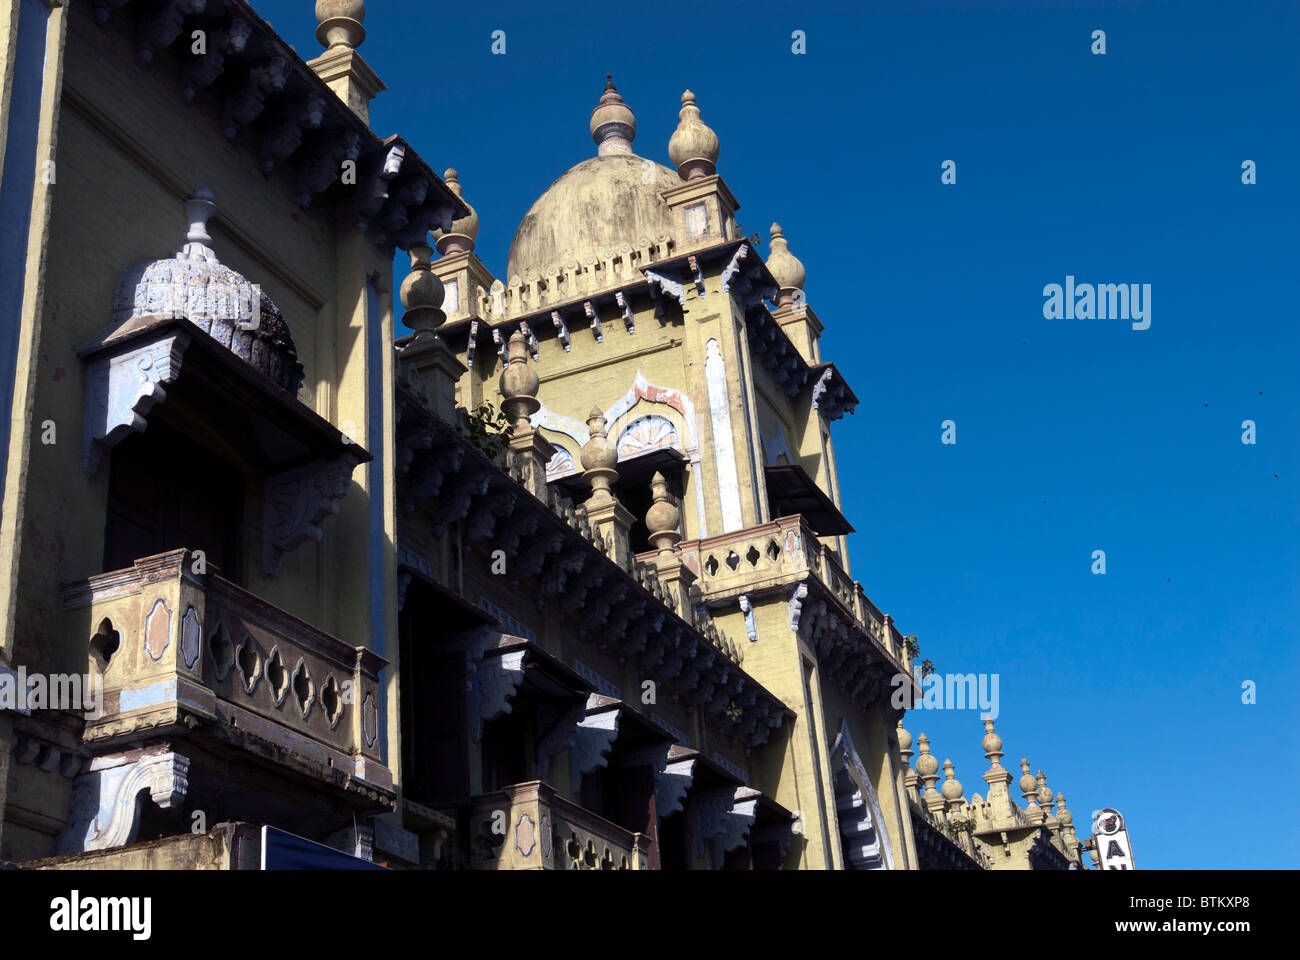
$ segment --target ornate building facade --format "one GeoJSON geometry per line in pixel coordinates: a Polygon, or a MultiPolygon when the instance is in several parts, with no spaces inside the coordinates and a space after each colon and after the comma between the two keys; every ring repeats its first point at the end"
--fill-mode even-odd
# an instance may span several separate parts
{"type": "Polygon", "coordinates": [[[1081,861],[1068,809],[1024,762],[1025,809],[1015,805],[991,721],[985,737],[987,797],[966,799],[948,764],[942,789],[924,736],[917,761],[891,694],[900,676],[912,696],[912,662],[902,635],[850,576],[845,515],[830,429],[858,400],[818,343],[823,324],[804,295],[805,271],[776,223],[766,261],[736,227],[737,202],[719,172],[720,143],[687,90],[664,165],[634,153],[636,117],[609,78],[588,124],[596,153],[563,173],[522,218],[500,277],[474,253],[480,224],[454,169],[439,178],[405,140],[371,131],[368,104],[384,85],[361,57],[362,0],[321,0],[316,6],[323,54],[306,63],[242,0],[7,1],[4,57],[21,68],[39,47],[46,70],[11,70],[2,203],[31,181],[21,262],[0,261],[22,296],[2,354],[15,383],[4,473],[1,680],[27,691],[30,678],[76,677],[103,694],[96,710],[30,702],[0,709],[0,858],[45,867],[103,865],[237,868],[253,862],[266,825],[389,867],[499,869],[783,869],[1062,868],[1081,861]],[[396,250],[408,252],[412,269],[396,294],[388,281],[396,250]],[[49,162],[49,182],[12,173],[49,162]],[[395,295],[412,335],[394,336],[395,295]]]}

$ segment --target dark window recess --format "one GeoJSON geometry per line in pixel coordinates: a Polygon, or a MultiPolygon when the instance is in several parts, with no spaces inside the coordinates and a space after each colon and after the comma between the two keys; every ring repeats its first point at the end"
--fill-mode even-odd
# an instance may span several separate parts
{"type": "Polygon", "coordinates": [[[416,606],[416,611],[405,609],[399,617],[400,695],[404,789],[414,801],[427,804],[442,802],[457,803],[469,796],[469,764],[466,725],[467,713],[465,683],[464,653],[458,650],[442,651],[432,646],[427,631],[413,630],[413,624],[428,624],[427,615],[421,612],[412,589],[407,607],[416,606]]]}
{"type": "Polygon", "coordinates": [[[584,775],[580,797],[584,808],[629,831],[645,834],[650,841],[650,865],[653,870],[659,868],[658,849],[658,819],[655,807],[654,781],[653,770],[647,765],[603,768],[584,775]]]}
{"type": "Polygon", "coordinates": [[[682,871],[688,868],[689,863],[686,830],[686,813],[679,812],[658,822],[659,850],[662,870],[682,871]]]}
{"type": "Polygon", "coordinates": [[[667,481],[670,494],[675,497],[680,510],[683,503],[684,477],[684,457],[674,449],[663,449],[618,463],[619,478],[615,488],[618,499],[631,513],[634,518],[630,533],[631,547],[634,553],[644,552],[653,548],[648,538],[645,517],[652,503],[651,482],[655,472],[662,473],[667,481]]]}
{"type": "Polygon", "coordinates": [[[521,700],[515,704],[515,710],[485,724],[481,742],[483,791],[488,792],[498,790],[506,786],[523,782],[528,779],[527,749],[528,745],[528,731],[534,722],[533,711],[528,708],[527,702],[521,700]]]}
{"type": "Polygon", "coordinates": [[[203,551],[208,565],[217,567],[224,578],[241,583],[240,538],[243,516],[244,475],[216,455],[165,424],[154,421],[143,434],[132,435],[115,447],[111,455],[104,557],[104,570],[128,569],[136,559],[183,547],[203,551]]]}

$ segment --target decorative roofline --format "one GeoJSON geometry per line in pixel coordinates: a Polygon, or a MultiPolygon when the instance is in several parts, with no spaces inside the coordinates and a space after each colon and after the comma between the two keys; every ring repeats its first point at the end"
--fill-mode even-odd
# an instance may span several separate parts
{"type": "Polygon", "coordinates": [[[157,54],[200,29],[207,38],[207,53],[195,56],[184,43],[177,56],[184,99],[196,103],[201,91],[209,91],[220,106],[220,121],[227,139],[235,140],[245,131],[254,140],[263,172],[269,175],[278,166],[290,160],[297,171],[298,203],[308,208],[316,195],[335,188],[355,191],[358,227],[368,232],[379,247],[408,249],[425,241],[427,232],[433,225],[449,231],[454,220],[468,215],[469,210],[401,137],[379,138],[245,0],[166,0],[148,7],[138,0],[96,0],[94,18],[100,25],[134,12],[138,58],[145,69],[157,64],[157,54]],[[343,185],[342,166],[347,160],[356,164],[355,184],[343,185]]]}

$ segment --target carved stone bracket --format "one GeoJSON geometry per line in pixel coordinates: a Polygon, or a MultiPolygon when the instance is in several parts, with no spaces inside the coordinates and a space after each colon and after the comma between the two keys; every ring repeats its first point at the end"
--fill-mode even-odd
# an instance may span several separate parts
{"type": "Polygon", "coordinates": [[[481,739],[484,723],[495,719],[511,711],[511,703],[524,677],[524,667],[527,651],[519,648],[499,656],[485,655],[476,668],[475,697],[477,707],[472,716],[473,738],[476,743],[481,739]]]}
{"type": "Polygon", "coordinates": [[[692,796],[691,806],[692,824],[696,856],[702,856],[707,849],[715,869],[720,869],[724,855],[743,845],[757,814],[758,792],[746,787],[726,787],[705,791],[692,796]]]}
{"type": "Polygon", "coordinates": [[[56,842],[56,856],[123,846],[134,842],[139,828],[141,805],[146,790],[152,802],[167,810],[179,807],[188,790],[189,758],[170,751],[157,751],[132,760],[122,756],[103,757],[92,761],[89,772],[76,778],[68,827],[56,842]]]}
{"type": "Polygon", "coordinates": [[[577,726],[575,740],[570,753],[571,788],[576,792],[580,790],[583,775],[608,764],[608,754],[618,735],[620,712],[617,708],[587,714],[577,726]]]}
{"type": "Polygon", "coordinates": [[[269,577],[277,572],[283,554],[310,540],[320,541],[323,535],[321,524],[325,518],[339,512],[338,503],[350,489],[353,470],[361,461],[356,455],[349,453],[329,462],[319,462],[269,477],[265,484],[265,508],[263,569],[269,577]]]}
{"type": "Polygon", "coordinates": [[[117,354],[98,357],[90,363],[88,370],[83,427],[83,470],[88,477],[95,474],[104,453],[132,433],[142,433],[147,425],[146,416],[152,408],[166,399],[166,387],[178,378],[183,355],[192,340],[184,331],[173,330],[145,345],[136,344],[117,354]]]}

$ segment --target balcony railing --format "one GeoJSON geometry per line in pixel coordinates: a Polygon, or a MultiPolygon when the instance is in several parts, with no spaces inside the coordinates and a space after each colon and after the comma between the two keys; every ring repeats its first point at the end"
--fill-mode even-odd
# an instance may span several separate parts
{"type": "MultiPolygon", "coordinates": [[[[704,540],[682,541],[676,550],[699,577],[698,584],[705,596],[751,593],[812,577],[816,578],[865,631],[897,660],[905,664],[905,649],[901,634],[867,597],[859,584],[845,573],[833,550],[822,543],[801,516],[793,515],[704,540]]],[[[637,556],[641,562],[652,563],[657,552],[650,551],[637,556]]]]}
{"type": "Polygon", "coordinates": [[[103,715],[87,720],[83,737],[98,752],[138,742],[144,737],[215,735],[305,772],[337,782],[346,790],[391,798],[391,775],[381,760],[378,674],[387,661],[366,648],[354,646],[321,631],[213,573],[195,573],[195,556],[180,549],[135,561],[131,568],[101,574],[63,588],[66,623],[89,636],[89,673],[103,681],[103,715]]]}
{"type": "Polygon", "coordinates": [[[474,869],[619,870],[641,870],[650,867],[651,841],[646,835],[626,830],[557,795],[554,790],[539,780],[512,785],[478,799],[472,808],[470,863],[474,869]]]}

